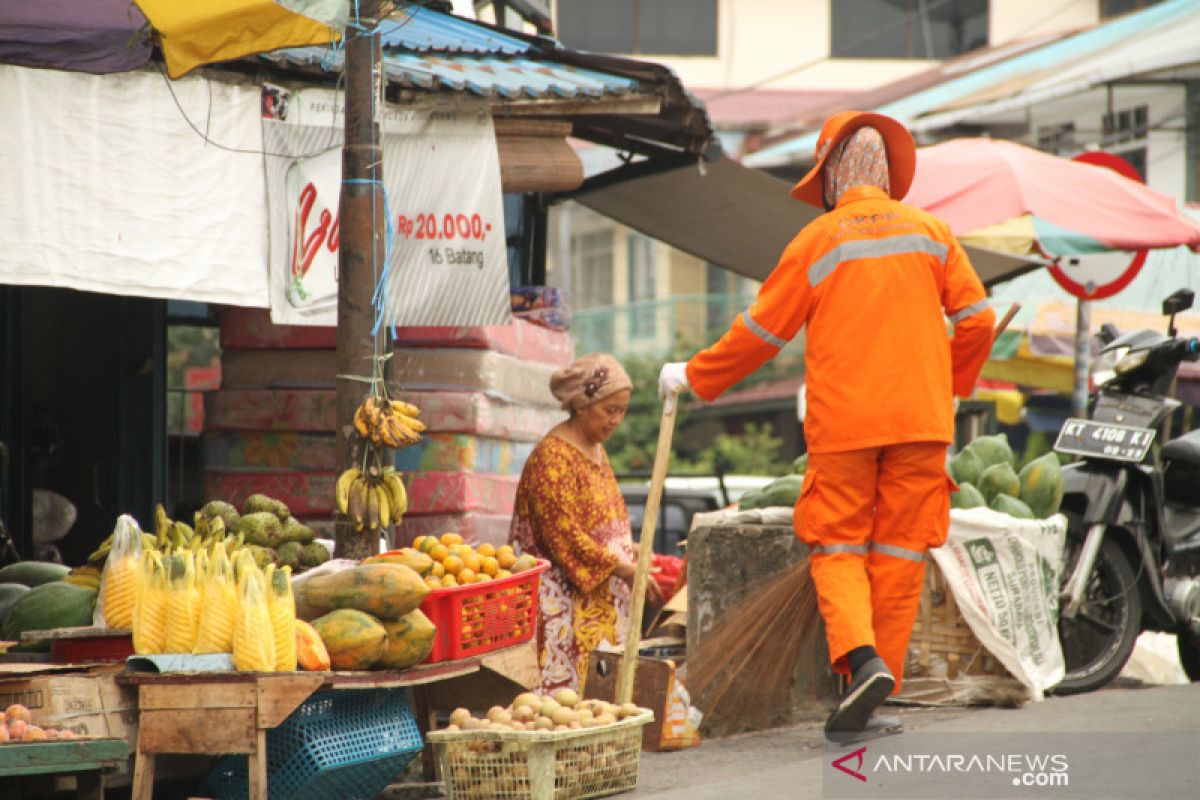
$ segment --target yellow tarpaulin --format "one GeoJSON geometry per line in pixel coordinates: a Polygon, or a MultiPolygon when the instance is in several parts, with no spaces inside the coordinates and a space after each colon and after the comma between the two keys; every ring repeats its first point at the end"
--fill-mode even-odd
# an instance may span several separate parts
{"type": "Polygon", "coordinates": [[[178,0],[136,0],[137,5],[158,33],[170,77],[178,78],[199,66],[288,47],[324,44],[341,39],[341,32],[331,24],[299,13],[274,0],[206,0],[202,2],[182,2],[178,0]]]}
{"type": "Polygon", "coordinates": [[[1003,222],[981,228],[959,237],[962,243],[978,247],[1019,256],[1041,256],[1037,246],[1037,235],[1033,217],[1025,214],[1003,222]]]}

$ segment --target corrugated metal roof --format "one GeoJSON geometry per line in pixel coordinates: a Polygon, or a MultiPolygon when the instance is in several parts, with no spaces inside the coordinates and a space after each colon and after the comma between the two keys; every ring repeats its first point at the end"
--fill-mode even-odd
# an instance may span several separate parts
{"type": "MultiPolygon", "coordinates": [[[[1195,0],[1167,0],[1154,6],[1113,20],[1080,33],[915,93],[871,110],[890,115],[909,125],[918,125],[921,115],[959,103],[965,98],[1001,90],[1006,85],[1016,92],[1035,82],[1065,71],[1073,65],[1082,65],[1085,73],[1087,60],[1107,53],[1136,37],[1142,37],[1152,31],[1172,31],[1185,21],[1200,15],[1200,7],[1195,0]]],[[[810,161],[818,132],[814,131],[775,144],[747,156],[743,163],[760,167],[810,161]]]]}
{"type": "MultiPolygon", "coordinates": [[[[528,41],[507,35],[472,21],[418,7],[400,13],[404,16],[389,19],[380,24],[386,77],[390,81],[406,87],[467,92],[479,96],[506,99],[582,99],[625,95],[650,89],[632,78],[557,62],[528,41]]],[[[308,47],[287,49],[265,54],[261,57],[285,66],[307,68],[319,67],[328,72],[341,72],[345,55],[339,47],[308,47]]],[[[557,43],[547,40],[551,53],[557,48],[557,43]]]]}

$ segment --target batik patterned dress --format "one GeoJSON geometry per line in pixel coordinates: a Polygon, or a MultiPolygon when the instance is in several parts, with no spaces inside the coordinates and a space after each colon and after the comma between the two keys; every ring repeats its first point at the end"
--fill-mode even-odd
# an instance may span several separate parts
{"type": "Polygon", "coordinates": [[[536,446],[525,466],[518,486],[510,539],[517,551],[549,560],[552,567],[542,574],[539,603],[538,646],[543,691],[567,687],[582,692],[588,656],[603,640],[622,648],[628,621],[630,593],[628,585],[612,574],[619,560],[630,562],[636,558],[627,511],[614,474],[607,461],[597,465],[571,444],[552,434],[536,446]]]}

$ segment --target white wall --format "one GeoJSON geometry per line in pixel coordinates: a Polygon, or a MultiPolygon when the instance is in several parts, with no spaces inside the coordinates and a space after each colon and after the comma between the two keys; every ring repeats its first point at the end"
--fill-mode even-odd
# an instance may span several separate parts
{"type": "Polygon", "coordinates": [[[1038,35],[1089,27],[1099,22],[1100,0],[990,0],[989,41],[994,45],[1038,35]]]}

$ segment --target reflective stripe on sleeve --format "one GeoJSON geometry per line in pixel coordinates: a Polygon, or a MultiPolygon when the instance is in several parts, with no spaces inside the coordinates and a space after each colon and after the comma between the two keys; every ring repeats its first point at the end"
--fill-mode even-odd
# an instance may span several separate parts
{"type": "Polygon", "coordinates": [[[875,551],[885,555],[904,559],[920,563],[923,562],[925,556],[924,551],[919,551],[892,545],[872,542],[870,548],[875,551]]]}
{"type": "Polygon", "coordinates": [[[848,241],[834,248],[809,266],[809,284],[815,288],[819,283],[833,273],[842,262],[857,259],[873,258],[910,253],[927,253],[943,260],[948,252],[948,246],[929,237],[917,234],[908,234],[877,239],[865,239],[848,241]]]}
{"type": "Polygon", "coordinates": [[[788,342],[767,330],[755,321],[747,308],[742,315],[743,322],[750,331],[761,340],[777,348],[783,348],[788,342]]]}
{"type": "Polygon", "coordinates": [[[840,544],[834,544],[822,545],[818,544],[810,547],[810,554],[820,554],[829,555],[839,553],[848,553],[865,555],[868,551],[868,545],[840,544]]]}
{"type": "Polygon", "coordinates": [[[973,304],[972,304],[949,316],[949,320],[954,324],[960,321],[983,311],[990,307],[989,301],[985,299],[973,304]]]}

